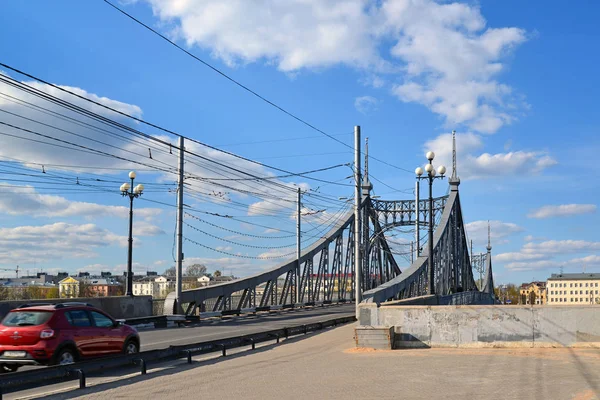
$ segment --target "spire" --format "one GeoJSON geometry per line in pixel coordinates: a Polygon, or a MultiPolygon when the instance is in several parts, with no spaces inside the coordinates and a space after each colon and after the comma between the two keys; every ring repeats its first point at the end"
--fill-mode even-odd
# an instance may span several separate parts
{"type": "Polygon", "coordinates": [[[449,183],[454,186],[454,190],[457,190],[457,186],[460,184],[460,180],[457,174],[457,170],[456,149],[456,132],[454,129],[452,132],[452,174],[449,180],[449,183]]]}
{"type": "Polygon", "coordinates": [[[453,179],[457,177],[456,172],[456,132],[454,129],[452,132],[452,169],[453,167],[452,173],[452,177],[453,179]]]}
{"type": "Polygon", "coordinates": [[[487,249],[488,253],[491,252],[492,248],[491,243],[491,232],[490,223],[488,219],[488,240],[487,249]]]}

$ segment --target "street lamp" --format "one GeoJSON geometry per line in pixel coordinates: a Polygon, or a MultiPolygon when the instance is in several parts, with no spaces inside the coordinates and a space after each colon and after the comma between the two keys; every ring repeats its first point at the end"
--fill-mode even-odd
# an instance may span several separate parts
{"type": "Polygon", "coordinates": [[[425,167],[426,176],[422,176],[424,172],[423,168],[419,167],[415,170],[417,180],[421,180],[424,179],[429,181],[429,213],[428,236],[428,255],[429,283],[428,291],[430,295],[435,294],[434,279],[433,245],[433,204],[432,187],[434,179],[443,179],[446,171],[446,167],[442,165],[438,167],[437,172],[440,176],[436,176],[436,171],[432,164],[432,162],[435,156],[434,152],[430,151],[425,155],[429,162],[425,167]]]}
{"type": "Polygon", "coordinates": [[[133,186],[136,174],[133,170],[128,174],[132,184],[126,182],[120,186],[120,190],[123,197],[128,196],[130,200],[129,225],[128,254],[127,272],[126,291],[126,296],[132,296],[133,277],[132,270],[132,248],[133,240],[132,236],[133,216],[133,199],[141,196],[144,189],[144,185],[140,184],[133,186]]]}

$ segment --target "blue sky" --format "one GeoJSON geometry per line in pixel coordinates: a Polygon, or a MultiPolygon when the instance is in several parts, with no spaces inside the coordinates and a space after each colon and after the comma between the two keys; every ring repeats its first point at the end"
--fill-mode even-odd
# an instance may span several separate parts
{"type": "MultiPolygon", "coordinates": [[[[569,7],[558,1],[534,2],[507,1],[451,2],[392,0],[372,2],[364,0],[263,2],[261,7],[244,2],[138,0],[118,3],[121,7],[224,72],[345,143],[352,144],[353,125],[361,125],[373,156],[409,171],[423,164],[425,150],[434,149],[437,163],[450,164],[449,131],[457,130],[460,188],[464,214],[476,251],[484,251],[487,219],[491,220],[496,282],[518,282],[543,279],[563,267],[565,271],[598,270],[600,244],[592,227],[598,223],[595,159],[600,147],[600,117],[594,100],[600,86],[597,45],[600,31],[594,19],[600,6],[591,0],[569,7]]],[[[4,5],[0,36],[0,61],[58,85],[67,86],[154,123],[209,144],[282,169],[300,172],[352,162],[353,152],[264,103],[99,1],[11,2],[4,5]]],[[[134,251],[135,271],[163,270],[172,264],[174,209],[148,200],[175,204],[173,176],[116,160],[55,149],[6,136],[0,137],[0,181],[5,182],[0,194],[0,268],[36,271],[82,270],[122,272],[126,260],[127,204],[117,189],[132,167],[149,190],[136,203],[136,247],[134,251]],[[49,173],[71,178],[111,180],[92,193],[76,186],[43,184],[47,176],[16,180],[18,172],[40,173],[42,163],[49,173]]],[[[230,241],[212,238],[186,227],[185,236],[234,256],[185,243],[186,263],[198,262],[242,276],[277,263],[277,259],[261,261],[237,256],[283,255],[291,249],[258,249],[239,245],[265,246],[293,244],[283,231],[296,229],[288,202],[261,199],[231,191],[225,209],[216,196],[186,197],[186,203],[202,210],[237,216],[237,221],[203,215],[207,221],[235,231],[262,236],[278,235],[277,242],[242,236],[188,218],[187,223],[230,241]],[[239,221],[248,221],[282,231],[277,233],[239,221]]],[[[344,206],[335,198],[353,194],[351,186],[329,185],[299,178],[280,180],[292,189],[296,183],[311,191],[306,200],[307,211],[324,210],[309,222],[326,226],[344,206]]],[[[414,174],[371,160],[369,167],[374,180],[375,193],[387,199],[411,198],[414,174]]],[[[344,166],[311,176],[349,185],[350,168],[344,166]]],[[[148,150],[141,144],[130,144],[118,151],[140,162],[148,150]]],[[[155,152],[153,162],[176,166],[176,156],[155,152]]],[[[154,135],[166,135],[109,113],[105,115],[154,135]]],[[[197,146],[193,150],[230,164],[233,159],[197,146]]],[[[22,113],[24,109],[0,97],[0,109],[22,113]]],[[[241,163],[236,165],[266,176],[277,172],[241,163]]],[[[0,82],[0,92],[22,96],[0,82]]],[[[4,70],[12,78],[29,83],[30,79],[4,70]]],[[[447,183],[437,182],[437,195],[446,192],[447,183]]],[[[211,174],[197,165],[189,165],[197,174],[211,174]]],[[[0,121],[16,121],[4,112],[0,121]]],[[[271,196],[281,195],[265,187],[271,196]]]]}

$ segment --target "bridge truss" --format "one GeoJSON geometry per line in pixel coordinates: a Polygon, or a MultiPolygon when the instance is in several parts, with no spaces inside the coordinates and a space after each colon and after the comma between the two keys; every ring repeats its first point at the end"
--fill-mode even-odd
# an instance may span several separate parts
{"type": "MultiPolygon", "coordinates": [[[[181,297],[182,308],[187,315],[213,311],[240,312],[246,309],[268,309],[274,307],[290,307],[323,303],[355,301],[355,272],[354,231],[355,216],[352,212],[347,214],[322,238],[302,252],[299,259],[291,259],[281,265],[251,276],[229,282],[183,291],[181,297]]],[[[411,244],[394,242],[386,236],[396,228],[414,229],[417,217],[421,226],[427,226],[429,210],[427,200],[420,200],[417,213],[415,200],[384,201],[372,199],[367,191],[363,196],[361,215],[363,221],[360,245],[362,261],[361,286],[363,301],[380,303],[390,300],[416,297],[428,294],[427,276],[428,256],[422,253],[412,261],[407,269],[402,272],[395,257],[413,253],[394,249],[399,245],[405,248],[411,244]]],[[[458,192],[458,182],[450,181],[450,194],[433,199],[434,225],[434,285],[436,294],[445,295],[462,292],[479,292],[474,279],[458,192]]],[[[491,272],[491,248],[489,244],[486,259],[486,276],[482,291],[493,295],[493,282],[491,272]]],[[[176,313],[175,294],[171,292],[165,302],[165,312],[169,314],[176,313]]]]}

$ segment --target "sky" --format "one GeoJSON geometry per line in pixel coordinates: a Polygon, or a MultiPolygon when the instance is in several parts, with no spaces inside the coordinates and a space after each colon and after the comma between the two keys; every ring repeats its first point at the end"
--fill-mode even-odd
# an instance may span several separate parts
{"type": "MultiPolygon", "coordinates": [[[[173,135],[102,107],[106,106],[209,145],[267,165],[255,164],[188,140],[185,148],[195,154],[186,159],[187,180],[184,203],[189,207],[184,226],[185,265],[201,262],[210,269],[242,277],[282,262],[295,252],[295,191],[303,189],[303,246],[309,245],[351,208],[340,197],[352,197],[353,128],[358,124],[369,143],[369,171],[376,195],[392,200],[413,198],[414,168],[424,165],[427,150],[437,153],[433,164],[451,166],[451,130],[456,130],[461,203],[469,240],[473,240],[474,252],[484,252],[490,220],[494,273],[497,284],[545,280],[552,272],[600,271],[600,246],[594,226],[598,226],[596,156],[600,150],[600,116],[594,96],[600,88],[598,43],[600,32],[596,22],[600,4],[589,0],[570,5],[557,1],[486,0],[462,2],[423,0],[289,0],[227,0],[116,0],[115,4],[202,60],[320,131],[273,107],[139,25],[101,0],[48,2],[38,1],[4,3],[0,28],[0,62],[51,83],[52,87],[0,65],[0,164],[0,276],[13,276],[17,264],[22,273],[76,271],[123,273],[127,262],[128,202],[118,191],[132,169],[147,189],[134,203],[134,272],[163,271],[173,264],[176,195],[177,139],[173,135]],[[122,130],[96,122],[8,84],[11,79],[123,124],[122,130]],[[243,180],[226,166],[267,178],[272,182],[243,180]],[[324,169],[304,176],[282,177],[282,171],[303,172],[324,169]],[[58,88],[95,100],[96,106],[58,88]],[[132,136],[129,127],[149,136],[132,136]]],[[[447,181],[437,180],[434,191],[437,196],[448,192],[447,181]]],[[[410,238],[401,239],[395,250],[404,255],[410,238]]],[[[402,268],[408,267],[407,256],[397,258],[402,268]]]]}

